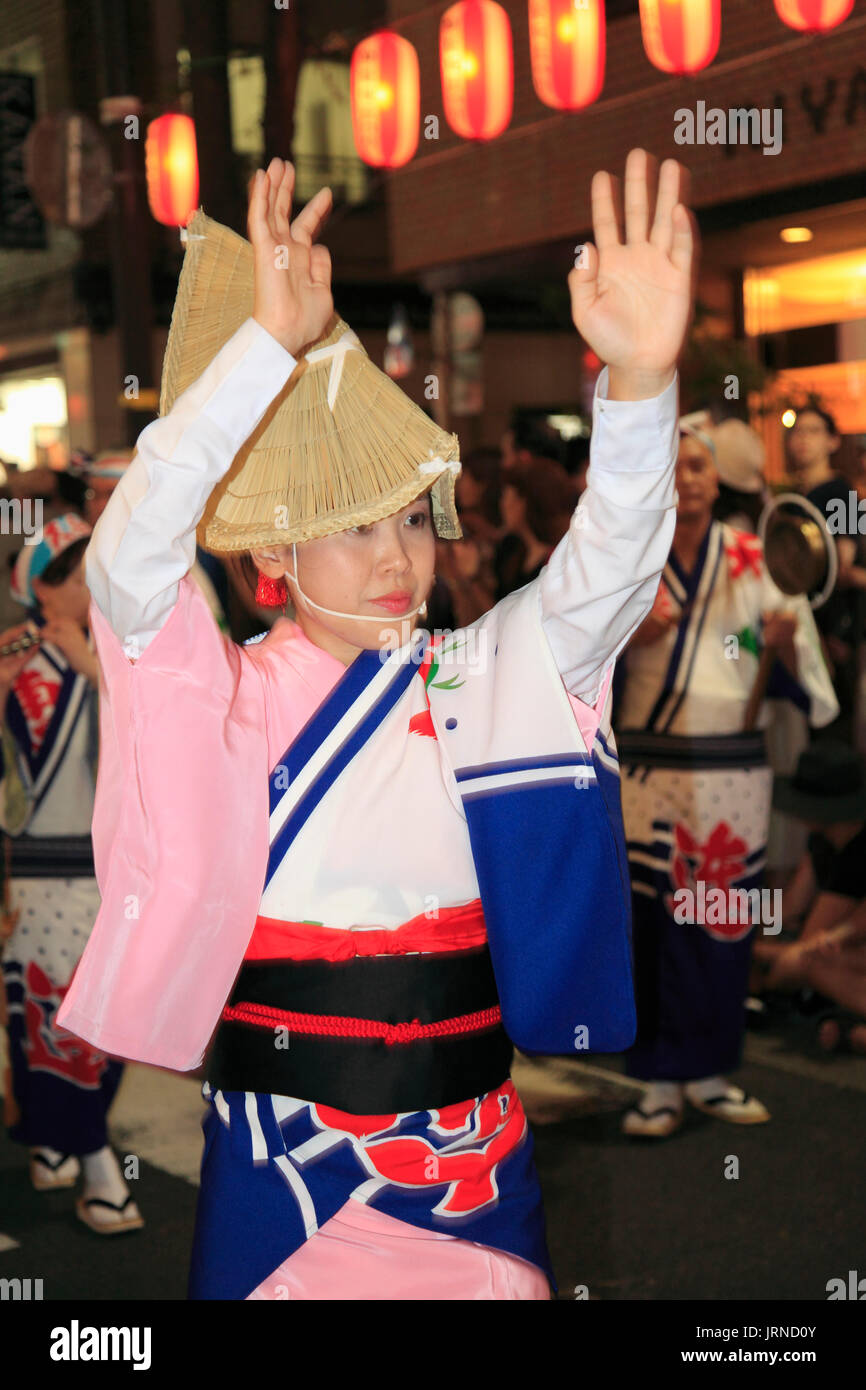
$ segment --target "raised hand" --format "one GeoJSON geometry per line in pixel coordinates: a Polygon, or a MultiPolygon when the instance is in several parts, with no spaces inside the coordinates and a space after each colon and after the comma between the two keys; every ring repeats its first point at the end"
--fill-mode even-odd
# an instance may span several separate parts
{"type": "Polygon", "coordinates": [[[591,195],[595,244],[585,243],[580,262],[568,275],[574,323],[582,337],[602,361],[609,364],[610,398],[636,398],[658,394],[670,380],[687,332],[693,305],[697,236],[696,220],[683,201],[687,193],[688,170],[671,158],[661,164],[653,221],[650,227],[651,178],[656,162],[642,149],[631,149],[625,167],[625,241],[615,203],[619,182],[603,171],[593,176],[591,195]]]}
{"type": "Polygon", "coordinates": [[[321,188],[291,224],[290,217],[295,175],[293,164],[274,157],[265,171],[259,170],[249,184],[248,230],[255,257],[255,289],[253,317],[294,356],[320,337],[333,313],[330,255],[326,247],[314,243],[332,206],[331,189],[321,188]]]}

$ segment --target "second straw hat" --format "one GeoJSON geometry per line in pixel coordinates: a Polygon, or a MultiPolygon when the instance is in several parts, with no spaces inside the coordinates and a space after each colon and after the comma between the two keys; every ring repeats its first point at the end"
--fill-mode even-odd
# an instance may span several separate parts
{"type": "MultiPolygon", "coordinates": [[[[454,482],[460,470],[458,437],[441,430],[370,358],[349,326],[335,312],[322,337],[300,356],[299,364],[210,496],[197,531],[199,543],[210,552],[223,553],[310,540],[383,519],[431,488],[434,528],[442,538],[459,539],[462,533],[455,506],[454,482]]],[[[254,256],[249,241],[206,216],[200,207],[187,224],[185,252],[163,365],[159,415],[165,415],[254,310],[254,256]]]]}

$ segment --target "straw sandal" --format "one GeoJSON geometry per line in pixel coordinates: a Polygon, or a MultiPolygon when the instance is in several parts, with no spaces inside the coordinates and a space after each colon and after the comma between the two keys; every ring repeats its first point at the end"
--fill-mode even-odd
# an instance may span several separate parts
{"type": "Polygon", "coordinates": [[[107,1235],[137,1230],[143,1227],[144,1221],[131,1195],[123,1203],[116,1204],[99,1197],[83,1198],[76,1199],[76,1214],[81,1221],[97,1234],[107,1235]]]}
{"type": "Polygon", "coordinates": [[[704,1113],[731,1123],[746,1125],[765,1123],[771,1119],[770,1114],[764,1105],[757,1099],[744,1093],[740,1088],[729,1085],[724,1093],[705,1099],[690,1094],[688,1085],[685,1089],[686,1096],[692,1106],[704,1113]]]}
{"type": "Polygon", "coordinates": [[[32,1185],[36,1191],[45,1191],[69,1188],[75,1185],[80,1172],[79,1160],[75,1155],[61,1154],[58,1159],[52,1161],[41,1148],[33,1148],[30,1153],[30,1176],[32,1185]]]}
{"type": "Polygon", "coordinates": [[[621,1124],[622,1133],[631,1137],[650,1138],[665,1138],[677,1131],[683,1123],[684,1106],[663,1105],[651,1111],[646,1111],[639,1105],[628,1110],[623,1117],[621,1124]]]}

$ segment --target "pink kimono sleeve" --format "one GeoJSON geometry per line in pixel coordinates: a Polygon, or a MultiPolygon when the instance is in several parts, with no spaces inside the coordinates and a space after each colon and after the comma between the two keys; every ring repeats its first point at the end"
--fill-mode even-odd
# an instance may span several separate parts
{"type": "Polygon", "coordinates": [[[100,753],[93,826],[95,869],[102,902],[92,933],[58,1015],[58,1024],[108,1053],[176,1070],[194,1070],[201,1062],[253,930],[268,860],[268,743],[265,681],[262,664],[220,633],[196,584],[186,575],[180,583],[178,600],[164,625],[134,664],[95,603],[90,604],[90,621],[102,669],[100,709],[100,753]]]}

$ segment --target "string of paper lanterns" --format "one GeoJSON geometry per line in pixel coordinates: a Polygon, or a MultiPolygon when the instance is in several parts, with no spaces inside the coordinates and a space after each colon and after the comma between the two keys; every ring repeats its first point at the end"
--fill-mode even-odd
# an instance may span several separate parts
{"type": "MultiPolygon", "coordinates": [[[[506,10],[494,0],[460,0],[445,11],[440,21],[440,63],[444,116],[453,130],[463,138],[480,141],[492,140],[509,126],[513,101],[513,49],[511,27],[506,10]]],[[[394,169],[405,165],[416,154],[420,125],[420,85],[418,56],[411,42],[396,33],[382,29],[360,42],[353,52],[350,77],[353,132],[358,156],[370,166],[394,169]]],[[[577,111],[593,103],[603,90],[606,46],[604,0],[528,0],[531,65],[534,88],[543,104],[560,111],[577,111]]],[[[639,0],[643,43],[650,62],[664,73],[695,74],[714,60],[720,41],[720,0],[639,0]]],[[[149,207],[155,219],[165,225],[184,226],[199,203],[199,177],[194,122],[183,113],[171,112],[152,121],[147,128],[145,155],[149,207]]],[[[847,20],[853,8],[853,0],[773,0],[779,20],[800,33],[825,33],[847,20]]]]}
{"type": "MultiPolygon", "coordinates": [[[[460,0],[445,11],[439,25],[440,68],[444,115],[451,128],[462,138],[487,142],[502,133],[510,123],[513,101],[513,41],[508,13],[496,0],[460,0]]],[[[357,152],[364,162],[375,167],[397,168],[410,161],[417,147],[420,123],[419,59],[411,43],[391,31],[381,29],[358,45],[352,59],[352,117],[357,152]]],[[[605,74],[606,42],[604,0],[528,0],[530,48],[533,84],[540,101],[556,110],[577,111],[593,103],[601,93],[605,74]]],[[[720,38],[720,0],[639,0],[642,39],[649,62],[667,74],[694,74],[711,64],[717,54],[720,38]]],[[[773,0],[778,18],[796,31],[825,33],[849,18],[854,0],[773,0]]]]}

